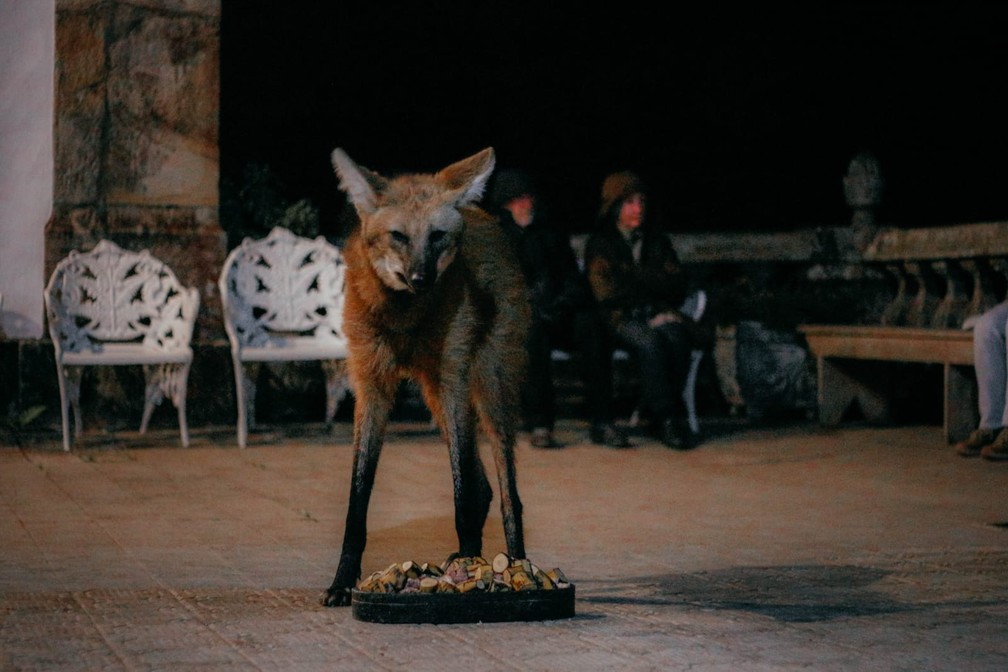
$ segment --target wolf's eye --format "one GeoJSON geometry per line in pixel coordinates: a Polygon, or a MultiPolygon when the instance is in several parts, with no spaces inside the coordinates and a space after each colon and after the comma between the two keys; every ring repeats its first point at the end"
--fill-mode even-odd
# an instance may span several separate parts
{"type": "Polygon", "coordinates": [[[402,232],[393,230],[390,233],[393,242],[404,245],[409,245],[410,241],[409,236],[402,232]]]}
{"type": "Polygon", "coordinates": [[[430,233],[429,238],[429,244],[434,245],[439,245],[445,238],[447,234],[443,231],[439,230],[435,230],[430,233]]]}

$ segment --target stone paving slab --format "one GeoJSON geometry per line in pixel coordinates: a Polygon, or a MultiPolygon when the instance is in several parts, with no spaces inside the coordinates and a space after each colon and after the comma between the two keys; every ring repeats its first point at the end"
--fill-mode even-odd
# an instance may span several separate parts
{"type": "MultiPolygon", "coordinates": [[[[585,444],[583,424],[568,421],[559,430],[568,447],[546,452],[519,445],[519,486],[525,508],[529,558],[544,567],[560,566],[577,585],[576,617],[557,621],[452,625],[388,625],[356,621],[348,609],[322,609],[316,600],[335,570],[350,471],[349,427],[283,429],[255,434],[248,450],[236,448],[232,431],[195,432],[190,449],[176,448],[172,434],[87,436],[70,455],[49,444],[0,448],[0,670],[567,670],[1008,670],[1008,501],[1008,466],[958,458],[942,443],[940,427],[822,429],[806,425],[761,429],[721,427],[695,452],[670,452],[643,435],[632,450],[616,451],[585,444]]],[[[453,548],[450,480],[445,449],[427,426],[400,425],[389,435],[372,501],[365,573],[401,559],[442,560],[453,548]]],[[[504,546],[499,514],[494,510],[487,525],[484,551],[491,555],[504,546]]]]}

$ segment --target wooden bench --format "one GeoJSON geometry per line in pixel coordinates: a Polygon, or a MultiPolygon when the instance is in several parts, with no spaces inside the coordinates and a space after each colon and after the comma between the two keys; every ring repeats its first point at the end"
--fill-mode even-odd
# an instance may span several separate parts
{"type": "Polygon", "coordinates": [[[897,288],[878,325],[803,325],[799,327],[817,361],[819,421],[829,426],[840,422],[855,400],[868,420],[880,421],[889,417],[889,400],[878,377],[863,362],[878,361],[935,364],[943,366],[943,423],[946,440],[953,442],[966,436],[977,424],[977,411],[972,336],[968,320],[1004,299],[1008,249],[1008,221],[921,229],[891,229],[880,232],[864,253],[863,262],[884,267],[894,280],[897,288]]]}
{"type": "Polygon", "coordinates": [[[320,361],[326,378],[326,423],[331,423],[339,404],[350,392],[345,363],[348,353],[347,342],[342,330],[344,287],[344,265],[340,251],[322,237],[311,239],[298,236],[283,227],[275,227],[266,238],[247,238],[226,257],[219,281],[225,328],[229,338],[236,384],[237,414],[237,440],[240,447],[246,446],[249,427],[255,427],[256,382],[260,365],[265,362],[320,361]]]}
{"type": "Polygon", "coordinates": [[[72,406],[75,423],[74,437],[79,437],[83,428],[80,410],[80,386],[83,366],[142,365],[146,382],[144,406],[140,429],[144,434],[154,408],[167,396],[177,408],[182,445],[189,446],[186,412],[187,381],[193,354],[190,343],[200,300],[197,289],[182,287],[172,270],[146,250],[134,252],[124,250],[108,240],[102,240],[89,252],[72,251],[56,265],[44,292],[49,334],[54,346],[60,396],[64,450],[70,451],[69,411],[72,406]]]}
{"type": "Polygon", "coordinates": [[[973,360],[972,332],[968,330],[846,325],[803,325],[800,329],[817,361],[817,380],[819,420],[824,425],[837,425],[855,400],[868,421],[882,422],[890,417],[889,400],[876,383],[877,378],[854,362],[867,360],[941,364],[943,368],[943,424],[945,437],[950,442],[958,440],[968,434],[976,425],[976,393],[972,374],[973,360]]]}

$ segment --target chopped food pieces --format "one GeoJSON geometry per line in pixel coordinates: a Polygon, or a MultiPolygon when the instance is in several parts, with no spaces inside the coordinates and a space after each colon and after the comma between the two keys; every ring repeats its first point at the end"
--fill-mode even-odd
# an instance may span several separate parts
{"type": "Polygon", "coordinates": [[[545,573],[527,559],[516,559],[499,552],[490,563],[481,556],[467,557],[451,556],[439,566],[432,563],[420,563],[410,560],[393,564],[384,570],[375,572],[357,583],[357,590],[364,592],[397,593],[424,593],[512,592],[562,589],[570,587],[570,582],[559,567],[545,573]]]}

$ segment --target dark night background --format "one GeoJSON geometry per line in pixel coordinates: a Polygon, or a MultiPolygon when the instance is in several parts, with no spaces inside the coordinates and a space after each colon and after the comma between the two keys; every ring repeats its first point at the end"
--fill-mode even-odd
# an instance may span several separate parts
{"type": "Polygon", "coordinates": [[[496,149],[499,167],[523,167],[540,176],[555,222],[576,232],[590,229],[602,178],[610,171],[631,167],[646,177],[673,228],[688,231],[783,230],[848,222],[841,181],[852,155],[865,148],[878,156],[886,182],[880,223],[907,227],[1008,219],[1008,94],[1008,24],[996,6],[878,4],[820,8],[770,7],[687,11],[656,3],[646,9],[631,3],[611,3],[607,9],[532,7],[517,3],[427,3],[407,9],[354,9],[354,3],[296,0],[222,0],[221,176],[234,178],[250,161],[269,165],[281,179],[290,199],[310,198],[321,210],[323,232],[332,232],[344,202],[329,163],[330,151],[340,145],[360,164],[386,174],[401,170],[435,170],[490,145],[496,149]]]}

